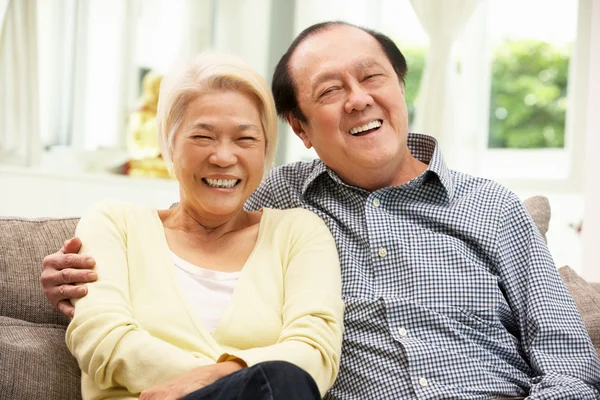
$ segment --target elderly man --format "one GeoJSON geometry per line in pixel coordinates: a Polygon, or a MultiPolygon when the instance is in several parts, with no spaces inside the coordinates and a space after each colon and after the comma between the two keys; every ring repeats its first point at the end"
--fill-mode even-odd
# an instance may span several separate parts
{"type": "MultiPolygon", "coordinates": [[[[515,398],[576,400],[600,398],[600,362],[591,344],[575,304],[562,283],[545,244],[518,198],[499,184],[448,169],[433,137],[408,133],[407,111],[404,97],[405,59],[391,39],[379,33],[340,22],[330,22],[310,26],[296,38],[277,66],[272,83],[279,115],[286,119],[306,147],[313,147],[321,159],[275,168],[246,205],[248,209],[304,207],[319,214],[326,221],[337,242],[342,268],[343,294],[346,307],[343,352],[338,379],[327,395],[329,399],[466,399],[515,398]]],[[[85,295],[85,287],[72,287],[67,283],[91,281],[84,257],[66,254],[77,251],[80,242],[72,240],[60,251],[46,258],[41,279],[48,299],[64,313],[73,312],[67,299],[85,295]]]]}

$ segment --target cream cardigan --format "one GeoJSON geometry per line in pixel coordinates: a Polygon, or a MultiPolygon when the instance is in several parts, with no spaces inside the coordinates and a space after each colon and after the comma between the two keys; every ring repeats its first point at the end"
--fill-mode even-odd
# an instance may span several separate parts
{"type": "Polygon", "coordinates": [[[322,395],[332,385],[337,374],[341,350],[343,305],[341,294],[339,262],[333,237],[321,219],[311,212],[301,209],[282,210],[264,209],[256,245],[243,268],[229,305],[212,335],[205,329],[180,288],[162,224],[156,209],[115,202],[102,202],[81,218],[75,234],[82,239],[83,246],[80,253],[93,256],[96,261],[97,282],[90,284],[88,295],[75,301],[75,315],[66,332],[67,345],[82,369],[82,393],[84,399],[135,399],[142,390],[175,377],[193,368],[238,357],[251,366],[262,361],[281,360],[292,362],[307,371],[315,379],[322,395]]]}

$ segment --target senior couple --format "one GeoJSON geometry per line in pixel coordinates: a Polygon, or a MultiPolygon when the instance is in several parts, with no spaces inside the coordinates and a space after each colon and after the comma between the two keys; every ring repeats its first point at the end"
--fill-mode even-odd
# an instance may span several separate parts
{"type": "Polygon", "coordinates": [[[60,251],[45,258],[41,279],[46,296],[59,310],[73,318],[67,332],[67,344],[82,369],[83,398],[208,399],[486,399],[508,398],[592,400],[600,398],[600,365],[575,304],[562,283],[545,244],[518,198],[496,183],[448,169],[433,137],[409,133],[404,88],[406,61],[396,45],[383,34],[342,22],[327,22],[308,27],[294,41],[277,65],[272,82],[273,99],[261,76],[230,56],[206,53],[163,79],[157,117],[163,156],[180,185],[180,202],[167,211],[115,202],[101,202],[80,220],[76,234],[60,251]],[[272,162],[276,144],[276,113],[287,121],[306,147],[314,147],[320,159],[275,168],[263,179],[272,162]]]}

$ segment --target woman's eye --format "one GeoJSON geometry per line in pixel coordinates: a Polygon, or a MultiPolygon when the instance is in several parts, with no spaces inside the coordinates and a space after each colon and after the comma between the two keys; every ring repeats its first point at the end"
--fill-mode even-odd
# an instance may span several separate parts
{"type": "Polygon", "coordinates": [[[195,135],[194,134],[193,139],[211,139],[210,137],[202,135],[195,135]]]}
{"type": "Polygon", "coordinates": [[[245,136],[247,137],[243,137],[239,138],[239,140],[248,141],[252,141],[256,140],[255,138],[250,136],[245,136]]]}

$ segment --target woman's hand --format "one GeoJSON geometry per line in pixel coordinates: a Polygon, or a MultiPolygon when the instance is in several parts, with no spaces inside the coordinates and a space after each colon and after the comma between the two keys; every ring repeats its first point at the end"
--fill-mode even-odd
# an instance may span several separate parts
{"type": "Polygon", "coordinates": [[[143,391],[140,395],[139,400],[177,400],[191,393],[211,384],[221,378],[243,368],[242,364],[235,361],[224,362],[196,368],[166,382],[143,391]]]}

